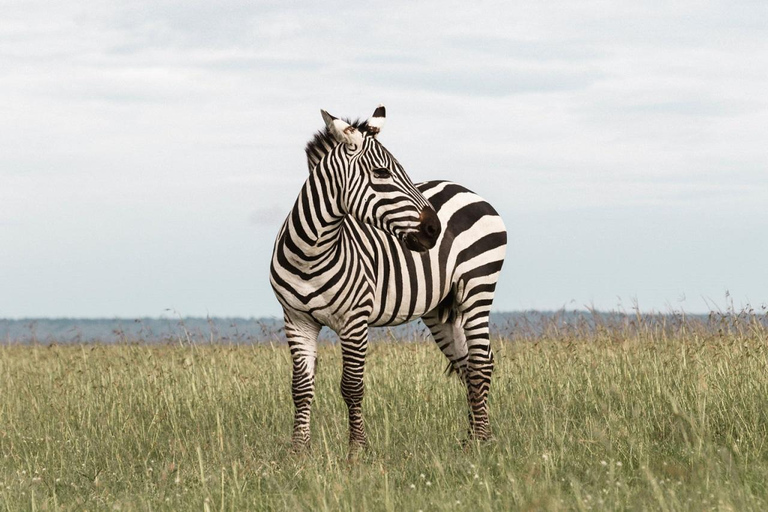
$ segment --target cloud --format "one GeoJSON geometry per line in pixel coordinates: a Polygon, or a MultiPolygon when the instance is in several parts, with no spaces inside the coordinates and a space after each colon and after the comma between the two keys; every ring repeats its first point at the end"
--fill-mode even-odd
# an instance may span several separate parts
{"type": "Polygon", "coordinates": [[[449,66],[430,66],[427,61],[405,66],[401,63],[389,66],[374,66],[356,70],[354,76],[371,84],[385,83],[389,86],[411,91],[416,90],[440,93],[446,93],[461,97],[472,96],[502,97],[515,94],[537,92],[569,91],[585,89],[601,77],[596,71],[549,67],[509,65],[480,65],[464,64],[449,66]]]}
{"type": "Polygon", "coordinates": [[[257,209],[252,212],[250,216],[251,223],[257,226],[264,226],[276,229],[275,230],[275,234],[285,220],[291,208],[284,205],[279,205],[275,204],[257,209]]]}
{"type": "MultiPolygon", "coordinates": [[[[597,218],[603,233],[622,235],[631,221],[638,238],[622,237],[620,242],[651,258],[654,235],[640,220],[668,226],[671,259],[698,258],[679,290],[696,297],[711,270],[724,267],[718,236],[748,254],[766,254],[763,242],[729,234],[726,225],[747,218],[754,233],[768,230],[768,159],[763,148],[768,137],[768,82],[762,64],[768,57],[768,5],[763,2],[525,2],[352,4],[333,0],[315,4],[236,0],[133,2],[83,0],[53,4],[32,0],[4,6],[0,29],[0,179],[0,242],[4,267],[27,276],[41,276],[36,288],[20,280],[8,282],[0,300],[0,315],[101,314],[105,303],[140,314],[146,289],[160,297],[147,313],[169,303],[186,304],[190,314],[214,310],[246,315],[278,313],[265,282],[272,241],[307,174],[303,145],[321,125],[318,110],[323,107],[341,116],[367,116],[378,102],[386,102],[390,116],[381,139],[417,180],[443,178],[462,182],[487,197],[523,238],[510,246],[510,257],[530,277],[521,290],[513,286],[520,272],[512,269],[495,305],[502,310],[531,302],[547,308],[587,296],[611,305],[615,294],[678,279],[655,258],[656,275],[620,269],[610,256],[616,244],[588,227],[597,218]],[[610,291],[575,278],[538,296],[536,278],[555,266],[567,275],[596,274],[610,266],[623,289],[610,291]],[[65,310],[69,269],[84,281],[80,310],[65,310]],[[194,295],[188,289],[198,276],[222,273],[239,286],[236,295],[212,278],[194,295]],[[586,258],[573,265],[566,257],[575,232],[586,258]],[[121,269],[121,291],[97,285],[113,279],[99,268],[121,269]],[[558,223],[568,225],[541,246],[536,234],[558,223]],[[718,225],[710,240],[690,236],[704,223],[718,225]],[[44,305],[34,298],[42,288],[63,290],[44,305]],[[60,256],[61,270],[52,271],[51,252],[60,256]],[[225,304],[210,304],[209,297],[225,297],[225,304]],[[157,273],[177,263],[179,271],[157,273]],[[254,286],[242,287],[244,274],[254,286]]],[[[764,292],[747,271],[724,276],[754,297],[764,292]]]]}
{"type": "Polygon", "coordinates": [[[487,58],[491,56],[508,60],[535,63],[554,61],[569,63],[593,62],[601,59],[605,54],[597,49],[596,45],[575,41],[551,40],[532,40],[518,39],[513,36],[501,37],[478,34],[448,38],[445,42],[448,47],[469,54],[474,58],[487,58]]]}

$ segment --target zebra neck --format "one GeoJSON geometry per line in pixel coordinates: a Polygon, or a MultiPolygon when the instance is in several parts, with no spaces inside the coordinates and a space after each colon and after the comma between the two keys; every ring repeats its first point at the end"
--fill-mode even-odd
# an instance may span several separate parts
{"type": "Polygon", "coordinates": [[[293,264],[299,267],[307,265],[312,265],[337,250],[341,235],[343,222],[346,215],[337,199],[339,195],[333,179],[313,171],[305,183],[291,213],[289,220],[289,240],[292,245],[291,249],[293,264]]]}

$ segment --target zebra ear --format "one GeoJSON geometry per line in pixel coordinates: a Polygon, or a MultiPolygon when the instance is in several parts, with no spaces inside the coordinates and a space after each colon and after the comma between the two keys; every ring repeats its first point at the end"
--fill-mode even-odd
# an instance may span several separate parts
{"type": "Polygon", "coordinates": [[[386,116],[386,111],[384,105],[380,104],[378,106],[372,115],[367,121],[367,131],[371,134],[376,138],[385,124],[386,116]]]}
{"type": "Polygon", "coordinates": [[[322,116],[326,124],[327,129],[337,142],[346,144],[351,146],[358,147],[362,146],[363,135],[353,126],[331,115],[326,110],[321,110],[322,116]]]}

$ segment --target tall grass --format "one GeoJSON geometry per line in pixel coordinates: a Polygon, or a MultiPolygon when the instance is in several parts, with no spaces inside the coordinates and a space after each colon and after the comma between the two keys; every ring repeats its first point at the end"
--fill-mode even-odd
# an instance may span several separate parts
{"type": "Polygon", "coordinates": [[[430,342],[372,344],[366,372],[367,393],[364,406],[371,448],[355,462],[347,462],[346,408],[338,390],[341,367],[340,348],[327,344],[321,347],[311,451],[299,455],[291,454],[290,357],[286,346],[203,344],[143,345],[6,346],[0,349],[0,510],[506,510],[510,509],[763,510],[768,506],[768,335],[764,323],[747,316],[727,319],[721,328],[687,325],[683,318],[675,328],[656,329],[643,324],[566,331],[555,323],[522,340],[493,339],[498,362],[490,399],[493,443],[462,445],[467,426],[464,392],[456,378],[444,376],[442,354],[430,342]]]}

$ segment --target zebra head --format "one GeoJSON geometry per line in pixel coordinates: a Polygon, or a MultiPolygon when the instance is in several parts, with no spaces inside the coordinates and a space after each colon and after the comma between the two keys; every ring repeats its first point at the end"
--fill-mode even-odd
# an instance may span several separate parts
{"type": "Polygon", "coordinates": [[[401,165],[377,139],[385,120],[385,108],[381,104],[366,122],[350,124],[329,114],[325,110],[321,111],[328,133],[336,141],[336,146],[316,164],[330,170],[336,179],[339,186],[341,208],[358,221],[370,224],[402,240],[409,250],[423,252],[433,248],[441,232],[440,222],[434,210],[427,200],[415,186],[401,165]]]}

